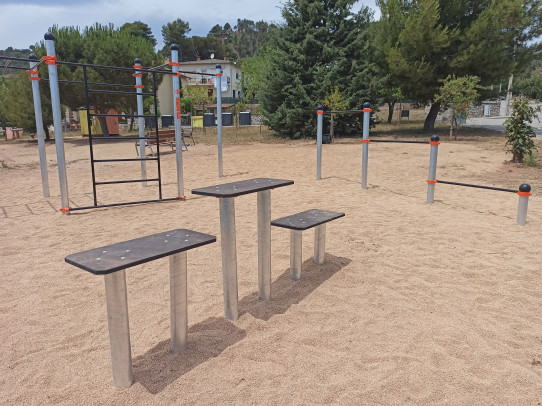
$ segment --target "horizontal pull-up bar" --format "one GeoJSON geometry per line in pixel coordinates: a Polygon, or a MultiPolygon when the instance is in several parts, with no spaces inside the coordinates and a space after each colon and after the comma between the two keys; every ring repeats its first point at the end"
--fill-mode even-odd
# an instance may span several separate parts
{"type": "Polygon", "coordinates": [[[93,141],[94,140],[152,140],[156,139],[156,136],[152,137],[148,137],[128,136],[91,136],[93,141]]]}
{"type": "MultiPolygon", "coordinates": [[[[133,88],[134,84],[115,84],[111,83],[91,82],[87,82],[88,85],[106,86],[119,87],[126,87],[133,88]]],[[[58,80],[58,83],[75,84],[79,84],[84,85],[85,83],[84,81],[80,81],[62,80],[58,80]]],[[[49,79],[45,78],[40,79],[44,81],[49,81],[49,79]]]]}
{"type": "Polygon", "coordinates": [[[143,161],[155,161],[159,159],[157,158],[128,158],[124,159],[94,159],[93,162],[124,162],[143,161]]]}
{"type": "Polygon", "coordinates": [[[437,180],[437,183],[447,184],[460,186],[476,188],[491,190],[498,191],[508,192],[512,193],[516,193],[519,191],[517,190],[502,188],[487,186],[470,184],[455,182],[439,180],[437,180]]]}
{"type": "Polygon", "coordinates": [[[374,139],[370,139],[371,142],[392,143],[401,143],[420,144],[429,144],[429,142],[425,141],[419,141],[399,140],[386,140],[374,139]]]}
{"type": "Polygon", "coordinates": [[[123,94],[127,95],[144,96],[154,96],[154,93],[138,93],[134,92],[109,90],[88,89],[89,94],[90,93],[94,93],[113,94],[123,94]]]}
{"type": "Polygon", "coordinates": [[[95,185],[103,185],[114,184],[133,183],[143,182],[152,181],[159,181],[159,179],[158,178],[155,178],[151,179],[143,179],[131,180],[115,181],[95,182],[95,185]]]}
{"type": "Polygon", "coordinates": [[[153,115],[145,115],[125,114],[108,114],[102,113],[104,114],[95,113],[91,113],[88,115],[98,117],[111,117],[130,118],[137,118],[141,117],[146,118],[150,118],[154,119],[157,118],[153,115]]]}
{"type": "Polygon", "coordinates": [[[323,111],[324,114],[328,114],[343,113],[363,113],[363,110],[343,110],[341,111],[323,111]]]}
{"type": "Polygon", "coordinates": [[[153,200],[138,201],[130,202],[119,203],[107,204],[92,206],[83,206],[74,208],[70,207],[69,209],[70,213],[72,211],[86,210],[100,208],[112,207],[121,206],[151,203],[169,201],[173,201],[184,200],[180,197],[175,198],[169,198],[153,200]]]}

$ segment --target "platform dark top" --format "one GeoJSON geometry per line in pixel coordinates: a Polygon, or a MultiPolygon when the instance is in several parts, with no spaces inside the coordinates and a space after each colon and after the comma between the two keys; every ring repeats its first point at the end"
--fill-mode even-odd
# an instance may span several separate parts
{"type": "Polygon", "coordinates": [[[166,232],[152,235],[115,244],[69,255],[65,259],[66,262],[97,275],[112,273],[127,268],[204,245],[212,243],[216,241],[216,236],[205,234],[185,229],[177,229],[166,232]]]}
{"type": "Polygon", "coordinates": [[[225,198],[238,196],[275,188],[294,184],[293,180],[276,179],[266,178],[256,178],[247,180],[206,187],[192,190],[192,193],[195,194],[220,197],[225,198]]]}
{"type": "Polygon", "coordinates": [[[344,213],[334,212],[316,209],[312,209],[300,213],[277,219],[272,221],[271,225],[295,230],[305,230],[344,216],[344,213]]]}

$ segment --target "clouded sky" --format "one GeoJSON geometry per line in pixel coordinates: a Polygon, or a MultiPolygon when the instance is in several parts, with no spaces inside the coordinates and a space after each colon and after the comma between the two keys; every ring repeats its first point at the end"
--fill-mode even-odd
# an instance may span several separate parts
{"type": "MultiPolygon", "coordinates": [[[[53,0],[0,0],[0,50],[11,46],[15,48],[27,48],[43,39],[43,36],[52,25],[85,27],[97,22],[103,24],[113,23],[118,28],[126,22],[141,21],[149,25],[158,43],[158,47],[162,47],[161,26],[178,18],[189,22],[191,29],[190,35],[206,36],[210,29],[216,24],[224,25],[227,21],[234,27],[238,18],[256,21],[281,22],[280,9],[285,0],[232,0],[226,1],[186,0],[53,0]]],[[[355,11],[363,4],[375,10],[374,0],[358,1],[355,11]]]]}

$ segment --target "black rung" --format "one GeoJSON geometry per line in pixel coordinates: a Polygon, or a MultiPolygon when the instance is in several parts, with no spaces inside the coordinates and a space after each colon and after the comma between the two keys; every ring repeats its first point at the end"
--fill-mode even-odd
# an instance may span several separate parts
{"type": "MultiPolygon", "coordinates": [[[[131,84],[115,84],[111,83],[91,82],[87,82],[87,85],[107,86],[118,87],[132,87],[135,85],[131,84]]],[[[85,85],[84,84],[86,83],[84,81],[80,81],[62,80],[58,80],[58,83],[77,84],[85,85]]],[[[47,78],[43,78],[40,80],[47,81],[51,81],[47,78]]]]}
{"type": "Polygon", "coordinates": [[[153,118],[154,120],[155,116],[153,115],[139,115],[119,114],[108,114],[102,113],[104,114],[95,113],[91,113],[88,115],[98,117],[122,117],[129,118],[133,117],[136,118],[140,117],[147,118],[153,118]]]}
{"type": "Polygon", "coordinates": [[[91,136],[93,141],[94,140],[152,140],[156,139],[156,136],[152,137],[146,137],[126,136],[91,136]]]}
{"type": "Polygon", "coordinates": [[[140,93],[124,91],[105,90],[89,89],[88,90],[89,93],[95,93],[114,94],[120,94],[131,95],[150,96],[154,96],[154,93],[140,93]]]}
{"type": "Polygon", "coordinates": [[[143,179],[133,180],[117,181],[99,182],[95,182],[95,185],[117,184],[128,183],[137,183],[155,181],[159,181],[159,179],[157,178],[154,178],[150,179],[143,179]]]}
{"type": "Polygon", "coordinates": [[[128,159],[96,159],[92,162],[124,162],[143,161],[154,161],[158,159],[159,158],[132,158],[128,159]]]}
{"type": "Polygon", "coordinates": [[[178,201],[184,199],[180,197],[175,198],[170,198],[151,200],[140,201],[130,202],[119,203],[107,204],[92,206],[85,206],[72,208],[71,206],[69,209],[70,213],[72,211],[86,210],[100,208],[120,206],[151,203],[159,202],[172,201],[178,201]]]}
{"type": "Polygon", "coordinates": [[[401,143],[420,144],[429,144],[429,142],[427,141],[417,141],[399,140],[386,140],[374,139],[370,139],[371,142],[394,143],[401,143]]]}
{"type": "Polygon", "coordinates": [[[484,189],[497,191],[501,191],[513,193],[517,193],[518,191],[517,190],[502,188],[487,186],[468,184],[456,182],[437,180],[437,185],[438,183],[447,184],[461,186],[468,187],[484,189]]]}

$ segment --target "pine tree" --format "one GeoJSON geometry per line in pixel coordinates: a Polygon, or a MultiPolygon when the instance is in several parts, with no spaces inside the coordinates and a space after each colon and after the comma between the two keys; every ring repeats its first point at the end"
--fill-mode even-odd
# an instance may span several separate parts
{"type": "Polygon", "coordinates": [[[269,65],[260,88],[259,98],[262,109],[271,127],[281,135],[292,138],[315,137],[317,100],[323,100],[330,88],[337,87],[350,108],[361,108],[374,92],[371,86],[372,74],[369,51],[367,45],[367,29],[370,19],[370,13],[366,7],[357,13],[351,12],[356,0],[332,0],[323,2],[314,0],[291,0],[283,7],[282,14],[286,23],[276,31],[269,45],[269,65]]]}

